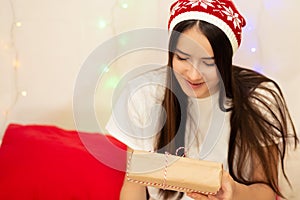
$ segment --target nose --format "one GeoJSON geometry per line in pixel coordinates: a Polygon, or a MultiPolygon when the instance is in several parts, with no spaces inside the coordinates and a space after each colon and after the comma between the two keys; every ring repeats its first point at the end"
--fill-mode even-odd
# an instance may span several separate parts
{"type": "Polygon", "coordinates": [[[200,71],[195,65],[191,65],[189,69],[188,74],[190,81],[194,81],[196,82],[202,79],[202,75],[200,71]]]}

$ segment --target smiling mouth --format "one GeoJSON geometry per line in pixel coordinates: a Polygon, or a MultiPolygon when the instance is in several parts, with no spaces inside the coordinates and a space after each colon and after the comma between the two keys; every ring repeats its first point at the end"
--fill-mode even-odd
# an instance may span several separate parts
{"type": "Polygon", "coordinates": [[[187,81],[188,85],[193,88],[197,88],[202,86],[205,85],[205,82],[199,83],[194,83],[187,81]]]}

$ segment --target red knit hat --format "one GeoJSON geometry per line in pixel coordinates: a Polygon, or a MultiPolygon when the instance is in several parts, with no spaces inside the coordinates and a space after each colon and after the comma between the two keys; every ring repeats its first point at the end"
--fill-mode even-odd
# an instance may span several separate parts
{"type": "Polygon", "coordinates": [[[186,20],[202,20],[212,24],[218,27],[226,34],[230,41],[234,52],[237,50],[241,43],[241,37],[242,29],[246,24],[245,20],[236,8],[234,4],[231,0],[178,0],[174,3],[173,3],[170,9],[170,17],[168,27],[169,30],[173,30],[174,27],[179,23],[186,20]]]}

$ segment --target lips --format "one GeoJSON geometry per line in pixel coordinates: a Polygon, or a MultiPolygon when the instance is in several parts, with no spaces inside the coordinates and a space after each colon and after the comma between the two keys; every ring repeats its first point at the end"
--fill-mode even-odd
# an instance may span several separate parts
{"type": "Polygon", "coordinates": [[[190,87],[194,89],[197,88],[201,87],[206,84],[204,83],[206,82],[196,83],[195,83],[188,81],[187,82],[190,87]]]}

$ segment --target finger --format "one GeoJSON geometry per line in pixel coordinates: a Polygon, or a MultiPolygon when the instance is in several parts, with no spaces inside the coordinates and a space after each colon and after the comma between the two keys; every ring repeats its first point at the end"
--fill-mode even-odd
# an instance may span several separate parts
{"type": "Polygon", "coordinates": [[[188,196],[196,200],[208,200],[208,197],[205,195],[203,195],[199,193],[187,193],[187,197],[188,196]]]}
{"type": "Polygon", "coordinates": [[[211,200],[219,200],[216,196],[210,195],[208,195],[208,199],[211,200]]]}
{"type": "Polygon", "coordinates": [[[233,193],[234,187],[235,186],[234,181],[228,172],[223,172],[222,183],[222,193],[231,194],[233,193]]]}

